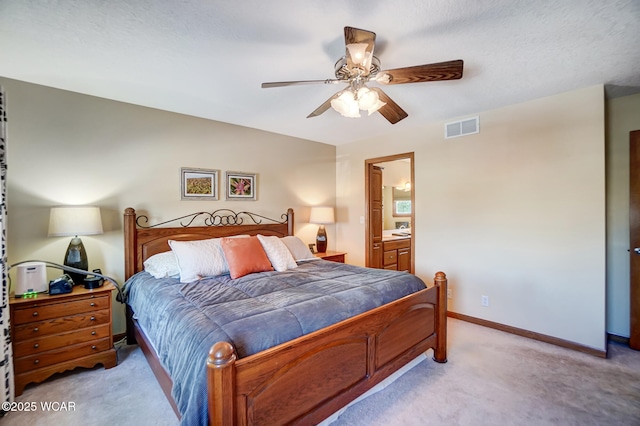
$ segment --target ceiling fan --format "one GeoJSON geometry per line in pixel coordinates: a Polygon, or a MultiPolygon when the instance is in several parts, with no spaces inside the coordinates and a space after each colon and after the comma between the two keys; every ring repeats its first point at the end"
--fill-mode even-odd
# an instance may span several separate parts
{"type": "Polygon", "coordinates": [[[463,60],[456,60],[380,71],[380,61],[374,54],[376,33],[369,31],[345,26],[344,31],[346,55],[337,61],[335,65],[335,79],[295,81],[275,82],[262,83],[262,88],[266,88],[312,84],[335,84],[344,83],[349,84],[347,88],[335,94],[307,116],[307,118],[319,116],[331,107],[346,117],[360,117],[360,110],[366,110],[369,115],[377,111],[381,113],[391,124],[395,124],[409,115],[379,88],[369,88],[366,83],[374,83],[386,85],[461,79],[463,72],[463,60]]]}

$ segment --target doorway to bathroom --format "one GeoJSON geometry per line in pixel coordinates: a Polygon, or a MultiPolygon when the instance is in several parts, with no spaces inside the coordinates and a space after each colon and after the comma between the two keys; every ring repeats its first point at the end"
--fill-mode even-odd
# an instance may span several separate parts
{"type": "Polygon", "coordinates": [[[365,160],[365,200],[365,228],[366,244],[365,263],[367,267],[402,270],[413,273],[414,257],[415,214],[414,201],[415,188],[414,175],[414,152],[369,159],[365,160]]]}

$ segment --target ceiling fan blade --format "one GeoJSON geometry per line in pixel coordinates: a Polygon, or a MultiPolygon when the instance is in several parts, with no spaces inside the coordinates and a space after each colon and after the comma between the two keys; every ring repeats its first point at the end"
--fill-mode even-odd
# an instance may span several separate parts
{"type": "Polygon", "coordinates": [[[463,60],[455,60],[451,61],[423,65],[380,71],[376,77],[375,81],[382,84],[399,84],[460,79],[463,74],[463,60]]]}
{"type": "Polygon", "coordinates": [[[345,81],[338,79],[326,79],[324,80],[316,80],[296,81],[270,82],[262,83],[261,87],[264,88],[280,87],[289,86],[303,85],[320,84],[337,84],[345,82],[345,81]]]}
{"type": "Polygon", "coordinates": [[[376,34],[370,31],[349,27],[344,27],[344,34],[345,40],[347,65],[350,71],[355,68],[360,69],[360,75],[365,76],[369,75],[374,51],[376,34]]]}
{"type": "Polygon", "coordinates": [[[331,101],[339,96],[341,92],[339,92],[335,94],[321,105],[315,110],[306,117],[308,118],[315,117],[320,115],[327,111],[331,106],[331,101]]]}
{"type": "Polygon", "coordinates": [[[370,90],[377,92],[379,99],[386,104],[381,107],[378,111],[392,124],[395,124],[408,116],[408,115],[403,109],[384,93],[381,89],[377,88],[371,88],[370,90]]]}

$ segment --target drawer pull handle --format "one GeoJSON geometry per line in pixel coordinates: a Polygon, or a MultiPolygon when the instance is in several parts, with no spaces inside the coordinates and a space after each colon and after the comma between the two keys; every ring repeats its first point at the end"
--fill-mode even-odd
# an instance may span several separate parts
{"type": "Polygon", "coordinates": [[[36,326],[33,330],[33,332],[38,332],[39,330],[38,326],[37,328],[36,326]]]}
{"type": "Polygon", "coordinates": [[[39,344],[37,343],[36,343],[32,346],[35,348],[39,348],[39,344]]]}
{"type": "Polygon", "coordinates": [[[37,364],[35,365],[39,364],[40,360],[39,362],[39,359],[35,359],[37,360],[34,360],[34,364],[37,364]]]}
{"type": "Polygon", "coordinates": [[[91,307],[95,307],[96,305],[93,301],[90,305],[91,307]]]}
{"type": "Polygon", "coordinates": [[[93,344],[91,348],[94,350],[98,348],[94,345],[93,344]]]}
{"type": "Polygon", "coordinates": [[[91,321],[95,321],[95,317],[93,316],[91,317],[90,318],[91,321]]]}
{"type": "Polygon", "coordinates": [[[92,335],[96,335],[96,331],[92,331],[91,334],[92,335]]]}
{"type": "Polygon", "coordinates": [[[35,317],[38,316],[38,312],[36,311],[34,312],[33,313],[32,315],[35,317]]]}

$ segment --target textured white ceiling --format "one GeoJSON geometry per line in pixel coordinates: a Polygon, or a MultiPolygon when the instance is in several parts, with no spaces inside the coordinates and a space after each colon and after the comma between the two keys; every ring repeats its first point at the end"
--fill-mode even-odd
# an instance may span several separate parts
{"type": "Polygon", "coordinates": [[[392,1],[336,0],[303,1],[283,0],[163,0],[66,0],[55,1],[1,0],[0,5],[0,76],[337,145],[418,127],[430,122],[473,114],[485,110],[597,84],[605,84],[610,96],[640,92],[640,0],[480,0],[396,0],[392,1]],[[344,53],[343,26],[351,26],[377,32],[376,54],[386,69],[459,59],[466,61],[462,80],[388,86],[384,91],[410,115],[396,125],[389,124],[380,114],[354,119],[344,118],[331,109],[319,117],[307,119],[307,115],[344,86],[322,85],[261,89],[260,82],[333,78],[333,65],[344,53]]]}

